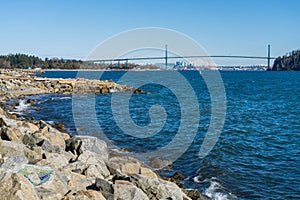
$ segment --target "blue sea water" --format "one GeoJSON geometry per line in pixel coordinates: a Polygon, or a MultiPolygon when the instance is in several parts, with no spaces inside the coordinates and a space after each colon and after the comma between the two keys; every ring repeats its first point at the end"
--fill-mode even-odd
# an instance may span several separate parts
{"type": "MultiPolygon", "coordinates": [[[[199,150],[211,119],[211,100],[206,84],[199,73],[195,71],[181,71],[182,75],[190,84],[197,98],[200,114],[196,138],[192,138],[192,144],[174,164],[170,170],[160,172],[164,174],[171,174],[177,171],[187,177],[184,183],[187,188],[197,188],[204,194],[214,199],[300,199],[300,109],[300,72],[220,72],[223,80],[226,93],[226,115],[224,127],[221,135],[212,151],[203,159],[199,159],[199,150]]],[[[140,87],[149,94],[133,94],[130,100],[129,111],[132,121],[139,126],[147,126],[156,115],[155,113],[148,114],[152,105],[160,105],[165,109],[166,115],[165,124],[157,134],[147,138],[137,138],[126,134],[117,124],[111,106],[112,94],[91,96],[87,95],[82,97],[88,99],[93,98],[95,103],[94,108],[99,126],[91,127],[82,131],[89,135],[98,136],[98,130],[100,126],[107,137],[119,148],[126,148],[133,152],[150,152],[161,148],[172,141],[181,126],[189,131],[190,124],[182,124],[180,119],[181,115],[180,102],[170,89],[159,84],[150,83],[140,87]]],[[[40,95],[35,97],[38,103],[27,108],[24,112],[25,116],[44,120],[65,123],[67,129],[75,135],[81,127],[75,126],[72,108],[72,97],[67,95],[40,95]]],[[[55,78],[73,78],[77,76],[77,72],[71,71],[47,71],[43,76],[55,78]]],[[[146,77],[150,74],[163,80],[170,72],[159,71],[161,72],[133,72],[137,81],[146,77]]],[[[100,79],[110,79],[117,81],[127,72],[105,72],[100,79]]],[[[92,114],[82,104],[82,121],[92,114]]],[[[195,105],[191,104],[187,106],[193,116],[195,105]]],[[[187,98],[192,94],[188,91],[182,91],[187,98]]],[[[94,76],[96,72],[89,72],[94,76]]]]}

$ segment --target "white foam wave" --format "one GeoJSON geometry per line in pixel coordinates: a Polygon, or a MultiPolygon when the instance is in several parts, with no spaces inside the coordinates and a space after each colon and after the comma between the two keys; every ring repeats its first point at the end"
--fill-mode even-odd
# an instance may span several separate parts
{"type": "Polygon", "coordinates": [[[15,111],[18,113],[20,113],[26,110],[29,106],[30,105],[26,103],[26,99],[20,99],[19,102],[18,106],[15,107],[15,111]]]}
{"type": "Polygon", "coordinates": [[[72,98],[68,96],[66,97],[53,97],[52,96],[51,101],[60,100],[67,100],[72,98]]]}
{"type": "Polygon", "coordinates": [[[234,200],[238,198],[234,195],[225,191],[224,187],[214,178],[213,177],[210,181],[210,185],[204,192],[204,194],[210,198],[210,199],[215,200],[234,200]]]}

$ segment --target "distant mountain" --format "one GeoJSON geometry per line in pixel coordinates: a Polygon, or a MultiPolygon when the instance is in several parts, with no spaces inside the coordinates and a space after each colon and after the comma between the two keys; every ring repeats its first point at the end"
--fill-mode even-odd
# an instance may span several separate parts
{"type": "Polygon", "coordinates": [[[280,57],[279,57],[274,61],[274,65],[273,66],[272,71],[300,71],[300,50],[297,50],[292,52],[287,55],[280,57]]]}

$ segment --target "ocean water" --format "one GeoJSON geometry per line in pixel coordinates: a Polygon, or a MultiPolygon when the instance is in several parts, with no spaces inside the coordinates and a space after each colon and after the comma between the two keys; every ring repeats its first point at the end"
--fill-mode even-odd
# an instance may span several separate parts
{"type": "MultiPolygon", "coordinates": [[[[22,111],[25,116],[52,122],[60,122],[66,124],[66,128],[74,135],[81,133],[100,137],[102,133],[118,148],[126,148],[131,152],[146,153],[158,150],[171,143],[180,129],[188,135],[185,139],[191,140],[191,144],[174,163],[171,169],[160,172],[164,175],[170,175],[176,171],[187,177],[183,182],[187,188],[197,188],[204,194],[213,199],[300,199],[300,72],[220,72],[222,77],[226,93],[226,117],[222,132],[216,144],[205,158],[199,159],[199,150],[209,126],[212,117],[210,95],[204,80],[197,71],[185,71],[179,72],[192,87],[192,92],[182,87],[183,81],[178,83],[174,80],[174,84],[188,103],[191,95],[195,95],[197,103],[184,104],[188,112],[191,120],[181,121],[182,111],[180,107],[183,103],[171,89],[160,84],[157,80],[166,80],[170,72],[134,72],[132,80],[141,81],[150,76],[156,77],[156,81],[150,82],[140,87],[148,94],[135,94],[130,97],[128,109],[130,120],[122,115],[123,102],[112,104],[114,94],[102,95],[81,95],[79,99],[83,100],[76,111],[72,110],[74,99],[69,95],[42,95],[31,97],[37,99],[37,104],[30,106],[20,104],[18,112],[22,111]],[[96,119],[94,126],[84,126],[94,114],[96,119]],[[188,138],[193,125],[197,126],[195,138],[188,138]],[[131,128],[132,136],[126,133],[130,129],[131,123],[138,125],[143,129],[131,128]],[[160,110],[150,110],[157,105],[163,106],[164,116],[160,110]],[[165,116],[165,121],[161,127],[159,119],[165,116]],[[94,102],[91,109],[87,109],[88,102],[94,102]],[[200,116],[194,113],[199,106],[200,116]],[[196,118],[199,124],[193,124],[196,118]],[[115,115],[120,112],[121,118],[115,115]],[[137,138],[135,134],[143,134],[137,138]]],[[[50,71],[38,76],[72,78],[76,77],[76,72],[50,71]]],[[[127,72],[105,72],[100,79],[111,79],[118,82],[127,72]]],[[[94,78],[96,72],[89,72],[94,78]]],[[[177,148],[181,148],[180,142],[177,148]]]]}

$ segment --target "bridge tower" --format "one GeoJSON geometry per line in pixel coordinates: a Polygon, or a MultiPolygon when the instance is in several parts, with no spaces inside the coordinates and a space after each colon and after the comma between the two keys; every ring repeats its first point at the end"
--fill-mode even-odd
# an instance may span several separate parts
{"type": "Polygon", "coordinates": [[[167,69],[168,65],[168,54],[167,45],[165,45],[165,66],[167,69]]]}
{"type": "Polygon", "coordinates": [[[268,61],[267,68],[268,66],[267,70],[270,70],[270,58],[271,60],[270,55],[270,43],[268,46],[268,58],[267,59],[268,61]]]}

